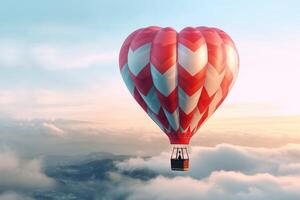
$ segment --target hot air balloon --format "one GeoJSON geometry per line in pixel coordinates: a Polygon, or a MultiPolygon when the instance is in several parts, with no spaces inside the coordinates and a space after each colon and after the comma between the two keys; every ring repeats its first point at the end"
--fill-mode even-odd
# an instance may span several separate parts
{"type": "Polygon", "coordinates": [[[189,160],[187,148],[191,138],[203,124],[215,111],[225,99],[237,76],[239,65],[239,59],[237,50],[233,41],[225,32],[217,28],[203,27],[186,27],[178,33],[172,28],[168,27],[164,28],[153,26],[139,29],[130,34],[124,42],[121,48],[119,56],[119,66],[122,77],[127,87],[132,95],[138,103],[150,117],[168,137],[170,142],[173,146],[173,150],[171,158],[171,170],[185,171],[189,169],[189,160]]]}

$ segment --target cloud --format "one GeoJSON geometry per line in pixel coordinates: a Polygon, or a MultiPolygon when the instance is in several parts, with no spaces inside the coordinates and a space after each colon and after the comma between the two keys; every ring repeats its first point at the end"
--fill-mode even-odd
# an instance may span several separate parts
{"type": "Polygon", "coordinates": [[[64,130],[60,128],[55,125],[50,123],[45,122],[44,121],[43,126],[49,130],[51,135],[62,137],[66,134],[64,130]]]}
{"type": "Polygon", "coordinates": [[[185,173],[180,172],[176,173],[170,171],[169,158],[166,153],[150,158],[131,158],[116,165],[121,172],[131,172],[127,174],[131,174],[144,169],[156,171],[161,176],[136,184],[131,185],[127,188],[130,192],[127,200],[146,199],[158,199],[162,200],[181,199],[192,199],[217,200],[221,199],[238,200],[250,200],[254,199],[261,200],[268,200],[266,199],[279,200],[283,199],[290,200],[295,200],[300,198],[300,145],[289,145],[279,148],[268,149],[264,148],[251,148],[222,144],[215,147],[193,147],[191,155],[191,168],[189,172],[185,173]]]}
{"type": "Polygon", "coordinates": [[[277,177],[267,174],[258,174],[250,176],[237,172],[231,172],[219,171],[211,174],[208,178],[200,180],[189,178],[191,177],[177,177],[173,178],[159,177],[139,185],[135,185],[130,188],[132,194],[126,199],[131,200],[143,199],[162,200],[176,200],[183,199],[196,200],[200,199],[209,200],[220,200],[224,199],[235,200],[265,200],[269,199],[276,200],[295,200],[300,198],[300,194],[299,190],[300,184],[300,176],[277,177]]]}
{"type": "Polygon", "coordinates": [[[93,45],[65,45],[43,44],[39,44],[21,43],[10,41],[4,41],[0,48],[0,62],[1,66],[6,67],[14,67],[35,66],[52,70],[82,68],[88,67],[92,65],[99,64],[105,64],[114,62],[117,58],[118,55],[117,52],[111,51],[105,51],[96,47],[93,45]]]}
{"type": "Polygon", "coordinates": [[[112,79],[108,81],[102,81],[100,85],[94,85],[81,88],[81,86],[73,90],[40,89],[35,89],[29,90],[25,88],[6,89],[0,90],[0,112],[8,113],[12,115],[16,118],[44,118],[48,119],[61,118],[70,118],[80,120],[87,119],[96,120],[100,117],[106,115],[102,120],[106,119],[106,123],[110,123],[114,119],[122,117],[121,121],[128,116],[128,113],[137,109],[140,111],[140,115],[145,119],[149,119],[135,103],[128,103],[128,101],[134,102],[133,98],[130,95],[121,80],[112,79]],[[117,116],[111,111],[116,109],[123,110],[117,116]],[[123,101],[118,101],[121,97],[123,101]]]}
{"type": "Polygon", "coordinates": [[[123,162],[117,163],[117,167],[122,171],[131,171],[133,170],[147,168],[152,170],[157,171],[160,173],[164,173],[165,174],[170,172],[170,154],[166,152],[164,152],[159,155],[160,156],[154,156],[148,159],[145,159],[141,157],[135,158],[131,158],[123,162]]]}
{"type": "Polygon", "coordinates": [[[7,193],[0,194],[0,200],[33,200],[32,198],[28,197],[23,194],[20,194],[11,192],[7,192],[7,193]]]}
{"type": "Polygon", "coordinates": [[[56,119],[58,120],[30,119],[25,120],[7,119],[0,119],[0,143],[9,147],[18,153],[18,155],[29,157],[33,157],[41,155],[67,155],[86,154],[92,152],[109,152],[119,154],[128,154],[149,155],[157,154],[167,147],[167,139],[157,132],[156,137],[152,137],[153,133],[154,132],[145,130],[143,132],[143,137],[140,134],[141,129],[134,130],[130,129],[122,131],[118,128],[112,129],[108,127],[104,127],[105,123],[101,122],[70,120],[56,119]]]}
{"type": "MultiPolygon", "coordinates": [[[[18,119],[10,118],[4,115],[0,120],[0,143],[8,146],[22,156],[50,155],[48,154],[62,155],[85,154],[91,152],[109,152],[117,154],[139,155],[142,156],[157,155],[161,152],[165,152],[165,161],[169,159],[170,149],[168,139],[151,120],[147,118],[142,108],[140,111],[139,119],[135,116],[129,116],[137,119],[136,121],[129,122],[125,119],[128,115],[122,117],[118,110],[118,115],[114,117],[108,112],[104,115],[103,110],[98,110],[94,108],[95,114],[99,112],[97,121],[94,121],[88,117],[89,112],[81,116],[83,120],[71,120],[71,116],[67,119],[59,119],[55,120],[55,116],[63,115],[64,112],[58,110],[60,107],[75,111],[73,105],[66,106],[62,104],[57,110],[49,110],[46,105],[43,113],[49,115],[49,119],[18,119]],[[145,126],[145,120],[148,120],[146,128],[145,126]],[[52,117],[51,112],[56,115],[52,117]]],[[[300,138],[297,134],[299,117],[286,119],[282,117],[275,118],[267,118],[258,120],[257,123],[270,124],[256,132],[252,132],[251,127],[255,125],[249,122],[253,119],[244,119],[240,122],[235,120],[224,120],[219,123],[215,122],[211,127],[216,129],[215,132],[211,132],[209,127],[203,127],[200,132],[193,137],[192,144],[195,146],[213,146],[223,142],[235,145],[258,147],[264,146],[269,148],[282,146],[291,143],[300,143],[300,138]],[[286,133],[282,130],[277,133],[267,132],[268,127],[275,126],[280,123],[290,127],[290,131],[286,133]],[[234,130],[224,133],[221,129],[227,129],[231,123],[235,123],[235,126],[241,126],[245,125],[248,130],[244,130],[240,131],[234,130]],[[285,122],[292,121],[289,123],[285,122]]],[[[169,171],[169,162],[164,162],[165,170],[169,171]]],[[[56,96],[50,96],[46,104],[52,104],[50,100],[56,96]]],[[[159,155],[157,162],[164,161],[159,155]]],[[[73,104],[77,104],[75,99],[73,104]]],[[[196,151],[195,147],[192,151],[196,151]]],[[[83,107],[80,109],[87,109],[83,107]]]]}
{"type": "Polygon", "coordinates": [[[94,64],[105,64],[113,62],[117,59],[117,52],[109,52],[101,50],[93,49],[89,49],[91,48],[84,46],[70,47],[64,48],[66,47],[48,46],[37,46],[32,49],[32,57],[38,66],[44,67],[50,69],[73,68],[78,68],[87,67],[94,64]]]}
{"type": "Polygon", "coordinates": [[[200,199],[205,200],[219,200],[223,199],[234,200],[283,200],[298,200],[300,197],[300,175],[299,171],[300,157],[300,145],[289,145],[278,148],[267,149],[265,148],[252,148],[224,144],[214,147],[202,147],[196,146],[192,147],[191,160],[192,167],[189,172],[172,172],[169,167],[169,154],[165,152],[157,156],[136,158],[125,156],[106,154],[91,154],[87,156],[53,156],[48,158],[47,163],[54,163],[56,161],[54,165],[48,165],[46,173],[53,179],[56,180],[57,187],[40,190],[31,189],[29,196],[42,198],[65,199],[70,198],[70,193],[73,199],[114,199],[135,200],[139,199],[164,200],[176,200],[185,199],[196,200],[200,199]]]}
{"type": "Polygon", "coordinates": [[[54,180],[50,178],[43,173],[41,162],[40,160],[23,160],[18,157],[15,153],[8,151],[0,151],[0,191],[21,190],[29,190],[39,188],[46,188],[50,187],[54,185],[54,180]]]}
{"type": "MultiPolygon", "coordinates": [[[[251,175],[258,173],[269,173],[275,175],[300,175],[300,145],[288,145],[278,148],[256,148],[236,146],[225,144],[221,144],[214,147],[192,147],[191,156],[191,167],[188,175],[195,178],[203,178],[207,177],[212,173],[216,171],[236,171],[251,175]]],[[[148,159],[140,158],[132,158],[117,165],[121,170],[131,170],[145,168],[155,170],[163,174],[170,174],[169,153],[164,152],[159,155],[148,159]]]]}

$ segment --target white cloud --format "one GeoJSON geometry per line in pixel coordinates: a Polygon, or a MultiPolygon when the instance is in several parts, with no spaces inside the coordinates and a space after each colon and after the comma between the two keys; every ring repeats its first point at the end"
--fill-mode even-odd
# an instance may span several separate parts
{"type": "Polygon", "coordinates": [[[55,125],[50,123],[45,122],[43,123],[43,127],[44,127],[50,131],[50,135],[51,133],[52,135],[61,137],[65,135],[66,134],[64,130],[60,128],[55,125]]]}
{"type": "Polygon", "coordinates": [[[143,169],[145,168],[156,171],[160,176],[143,182],[129,184],[128,189],[130,194],[128,200],[146,199],[174,200],[183,199],[196,200],[200,199],[207,200],[219,200],[223,199],[232,200],[283,200],[300,200],[300,145],[289,145],[279,148],[268,149],[264,148],[254,148],[235,146],[222,144],[215,147],[193,147],[191,157],[191,168],[189,172],[170,172],[169,159],[165,152],[160,155],[146,159],[140,158],[133,158],[116,164],[120,171],[131,171],[132,173],[137,169],[143,169]]]}
{"type": "Polygon", "coordinates": [[[154,170],[160,172],[158,173],[168,174],[170,171],[170,153],[164,152],[160,154],[161,155],[151,157],[150,159],[145,159],[140,157],[136,158],[131,158],[123,162],[117,163],[117,167],[122,171],[130,171],[136,169],[141,169],[146,168],[154,170]]]}
{"type": "Polygon", "coordinates": [[[211,174],[208,178],[200,180],[189,178],[191,177],[177,177],[173,178],[159,177],[151,180],[142,184],[137,184],[130,187],[131,194],[128,198],[128,200],[135,200],[139,199],[150,200],[176,200],[183,199],[196,200],[200,199],[207,200],[221,200],[225,199],[230,200],[270,200],[268,199],[277,200],[296,200],[300,198],[300,177],[298,176],[276,177],[269,174],[258,174],[250,176],[237,172],[231,172],[219,171],[211,174]]]}
{"type": "Polygon", "coordinates": [[[41,160],[28,160],[30,161],[20,159],[17,155],[11,152],[7,151],[2,151],[0,154],[0,188],[3,190],[28,190],[36,188],[45,188],[50,187],[54,185],[54,181],[43,173],[41,164],[41,160]]]}
{"type": "MultiPolygon", "coordinates": [[[[235,146],[226,144],[221,144],[214,147],[192,147],[192,151],[190,157],[190,162],[191,168],[187,175],[197,178],[203,178],[207,177],[212,173],[216,171],[238,171],[246,174],[267,173],[275,175],[300,175],[300,145],[289,145],[279,148],[255,148],[235,146]]],[[[163,174],[170,174],[170,157],[169,153],[164,152],[159,155],[149,158],[151,159],[136,158],[132,158],[124,162],[118,163],[118,167],[122,170],[129,170],[145,168],[153,169],[163,174]]]]}
{"type": "MultiPolygon", "coordinates": [[[[192,166],[189,172],[181,172],[175,173],[170,171],[169,160],[169,153],[164,152],[160,155],[148,158],[134,158],[124,161],[119,161],[115,160],[116,165],[119,170],[115,171],[111,166],[103,166],[102,170],[109,176],[105,180],[92,178],[88,182],[86,179],[82,180],[75,179],[76,185],[68,184],[63,192],[77,191],[81,189],[84,194],[89,186],[87,194],[92,194],[99,198],[136,200],[141,199],[148,200],[179,200],[183,199],[196,200],[200,199],[205,200],[271,200],[298,200],[300,197],[300,173],[299,169],[300,161],[300,145],[288,145],[278,148],[266,149],[268,148],[252,148],[222,144],[215,147],[192,147],[191,162],[192,166]]],[[[3,168],[10,168],[15,165],[12,161],[5,163],[12,163],[3,168]]],[[[86,172],[82,169],[75,173],[79,175],[86,172]]],[[[11,189],[20,187],[15,184],[11,189]]],[[[34,191],[34,187],[28,189],[34,191]]],[[[4,170],[0,168],[0,173],[4,170]]]]}

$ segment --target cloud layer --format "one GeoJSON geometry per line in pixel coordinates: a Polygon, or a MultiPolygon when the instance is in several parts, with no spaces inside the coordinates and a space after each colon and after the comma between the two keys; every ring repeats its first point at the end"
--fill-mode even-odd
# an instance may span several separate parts
{"type": "MultiPolygon", "coordinates": [[[[192,147],[191,154],[191,168],[188,175],[199,179],[208,177],[212,173],[216,171],[232,171],[241,172],[245,174],[252,175],[259,173],[269,173],[273,175],[300,175],[300,145],[287,145],[283,147],[270,149],[268,148],[256,148],[235,146],[226,144],[221,144],[214,147],[192,147]]],[[[118,164],[118,167],[122,170],[129,170],[142,168],[146,168],[156,170],[161,173],[170,173],[169,158],[169,153],[163,152],[162,154],[149,158],[151,159],[136,158],[132,158],[124,162],[118,164]]]]}
{"type": "Polygon", "coordinates": [[[20,159],[17,155],[11,152],[7,151],[2,151],[0,154],[0,192],[9,191],[11,190],[16,191],[20,190],[23,191],[39,188],[46,188],[50,187],[54,185],[54,180],[45,175],[43,172],[40,160],[24,160],[20,159]]]}
{"type": "Polygon", "coordinates": [[[195,200],[199,199],[212,200],[220,200],[224,199],[235,200],[250,200],[254,199],[261,200],[265,200],[269,199],[276,200],[282,199],[291,200],[295,200],[300,198],[300,194],[299,190],[300,184],[300,177],[276,177],[269,174],[257,174],[251,176],[236,172],[230,172],[220,171],[218,172],[213,172],[208,178],[201,180],[193,179],[189,177],[177,177],[173,178],[159,177],[145,183],[130,188],[132,194],[127,198],[131,200],[143,199],[147,200],[154,199],[168,200],[177,199],[186,199],[195,200]]]}
{"type": "MultiPolygon", "coordinates": [[[[60,119],[54,120],[35,119],[19,120],[11,119],[5,115],[0,118],[0,143],[8,146],[22,156],[34,156],[54,154],[61,155],[87,154],[91,152],[108,152],[117,154],[138,155],[156,155],[163,151],[169,151],[169,144],[167,137],[154,124],[151,120],[147,118],[141,119],[133,124],[122,119],[120,115],[109,120],[110,124],[105,121],[85,121],[60,119]],[[122,123],[128,127],[125,130],[121,127],[117,127],[116,123],[122,123]],[[144,119],[148,120],[145,127],[144,119]]],[[[299,117],[289,118],[279,117],[277,118],[267,118],[256,120],[256,123],[264,123],[267,125],[263,129],[251,131],[255,125],[248,118],[234,121],[234,127],[239,127],[242,123],[247,130],[239,130],[236,128],[224,133],[222,129],[230,129],[229,124],[234,120],[221,120],[202,128],[199,133],[194,136],[192,141],[192,145],[197,146],[214,146],[220,143],[226,143],[243,146],[262,147],[278,147],[292,143],[300,143],[300,138],[297,134],[299,117]],[[278,123],[290,127],[289,132],[284,132],[283,127],[281,130],[276,128],[278,123]],[[275,127],[278,132],[273,132],[270,127],[275,127]],[[214,132],[209,130],[214,128],[214,132]]],[[[109,118],[110,115],[99,114],[99,118],[109,118]]],[[[164,157],[169,158],[169,152],[164,157]]],[[[167,170],[169,163],[165,163],[167,170]]],[[[195,147],[192,151],[196,151],[195,147]]],[[[144,114],[141,109],[141,114],[144,114]]]]}
{"type": "Polygon", "coordinates": [[[40,162],[33,160],[25,161],[18,158],[13,153],[2,153],[0,158],[6,162],[0,166],[1,189],[6,187],[5,191],[0,191],[0,200],[16,200],[24,198],[43,199],[113,199],[136,200],[141,199],[150,200],[179,200],[183,199],[196,200],[200,199],[205,200],[270,200],[298,200],[300,196],[300,145],[288,145],[278,148],[269,149],[265,148],[253,148],[223,144],[213,147],[207,147],[193,146],[191,150],[191,169],[187,172],[174,172],[170,170],[169,159],[169,152],[164,152],[159,155],[150,157],[140,157],[120,156],[104,153],[94,153],[87,156],[51,156],[47,158],[45,174],[41,170],[40,162]],[[3,174],[8,174],[9,178],[3,178],[3,174]],[[57,187],[52,187],[54,179],[57,187]]]}
{"type": "Polygon", "coordinates": [[[146,159],[142,158],[132,158],[126,161],[118,163],[117,166],[122,172],[132,172],[138,170],[147,169],[156,171],[160,176],[141,183],[132,185],[129,189],[132,193],[127,198],[131,200],[142,199],[159,199],[163,200],[180,199],[192,199],[219,200],[223,199],[238,200],[242,200],[259,199],[257,200],[278,199],[295,200],[300,198],[300,145],[292,145],[271,149],[242,147],[223,144],[212,148],[204,147],[192,147],[191,168],[188,173],[178,173],[170,172],[169,159],[166,153],[146,159]]]}

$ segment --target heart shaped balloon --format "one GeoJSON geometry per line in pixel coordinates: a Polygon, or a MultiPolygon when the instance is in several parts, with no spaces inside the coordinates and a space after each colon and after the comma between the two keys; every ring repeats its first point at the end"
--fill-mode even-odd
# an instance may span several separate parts
{"type": "Polygon", "coordinates": [[[214,112],[220,105],[226,97],[236,78],[238,73],[239,63],[238,53],[233,41],[226,33],[221,30],[216,28],[200,27],[195,28],[191,27],[185,28],[178,33],[170,27],[164,28],[154,26],[139,29],[130,34],[125,41],[120,51],[119,62],[121,74],[126,85],[133,96],[139,104],[159,127],[168,135],[171,144],[188,144],[191,138],[201,126],[214,112]]]}

